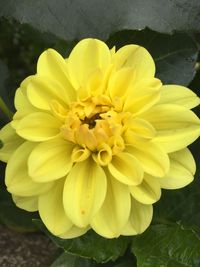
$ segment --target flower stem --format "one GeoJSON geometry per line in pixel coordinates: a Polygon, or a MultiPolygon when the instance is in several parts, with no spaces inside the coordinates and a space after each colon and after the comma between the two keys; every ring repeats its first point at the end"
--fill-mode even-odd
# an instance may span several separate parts
{"type": "Polygon", "coordinates": [[[0,108],[5,115],[10,119],[8,120],[12,120],[13,114],[7,106],[1,97],[0,98],[0,108]]]}

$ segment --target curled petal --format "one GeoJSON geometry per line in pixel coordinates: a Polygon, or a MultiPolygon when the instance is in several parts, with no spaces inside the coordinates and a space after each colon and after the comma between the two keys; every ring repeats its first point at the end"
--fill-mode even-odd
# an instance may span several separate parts
{"type": "Polygon", "coordinates": [[[84,148],[77,146],[73,149],[71,157],[72,162],[80,162],[85,160],[89,157],[91,153],[87,148],[84,148]]]}
{"type": "Polygon", "coordinates": [[[101,149],[96,153],[93,153],[92,156],[93,158],[97,163],[98,164],[102,166],[106,166],[107,165],[111,162],[112,158],[112,151],[110,147],[111,146],[109,146],[105,144],[103,144],[101,149]]]}

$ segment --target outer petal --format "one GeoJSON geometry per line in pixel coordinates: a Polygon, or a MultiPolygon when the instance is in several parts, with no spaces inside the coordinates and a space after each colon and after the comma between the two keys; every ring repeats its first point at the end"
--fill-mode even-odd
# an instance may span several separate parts
{"type": "Polygon", "coordinates": [[[33,106],[28,99],[26,93],[26,89],[19,88],[16,90],[14,102],[15,102],[15,107],[17,111],[14,115],[13,119],[16,120],[20,119],[27,115],[31,113],[36,112],[39,110],[33,106]]]}
{"type": "Polygon", "coordinates": [[[173,104],[183,106],[190,109],[195,107],[199,105],[200,103],[200,98],[191,90],[183,86],[175,85],[163,85],[161,91],[161,97],[159,103],[160,104],[173,104]]]}
{"type": "Polygon", "coordinates": [[[41,184],[34,182],[28,174],[27,161],[27,159],[35,145],[35,144],[28,142],[26,142],[20,146],[14,153],[11,157],[7,165],[6,170],[5,177],[5,181],[7,188],[8,191],[13,194],[19,196],[27,197],[30,196],[38,195],[47,191],[53,186],[53,183],[44,183],[41,187],[41,184]]]}
{"type": "Polygon", "coordinates": [[[144,232],[150,224],[152,219],[153,213],[153,209],[152,205],[145,205],[138,202],[132,198],[131,209],[130,217],[129,218],[128,222],[124,228],[121,234],[124,235],[136,235],[144,232]]]}
{"type": "Polygon", "coordinates": [[[127,152],[134,156],[139,161],[142,166],[144,170],[144,171],[153,176],[162,177],[169,171],[169,159],[167,154],[154,143],[152,141],[146,142],[136,142],[135,144],[133,139],[133,144],[126,147],[127,152]]]}
{"type": "Polygon", "coordinates": [[[3,143],[3,147],[0,150],[0,160],[6,162],[7,162],[13,153],[24,141],[21,137],[18,136],[13,128],[12,128],[10,123],[9,123],[3,127],[0,132],[0,139],[3,143]]]}
{"type": "Polygon", "coordinates": [[[64,180],[60,180],[62,181],[57,181],[55,185],[48,193],[44,194],[39,197],[38,206],[40,216],[42,220],[46,226],[49,230],[51,232],[55,235],[60,235],[71,229],[72,225],[73,225],[71,221],[68,218],[64,210],[63,205],[63,194],[64,180]]]}
{"type": "Polygon", "coordinates": [[[16,127],[16,130],[17,134],[26,139],[30,141],[37,141],[35,142],[48,140],[54,138],[59,135],[60,131],[60,128],[62,124],[58,119],[47,113],[40,112],[36,112],[29,115],[20,120],[16,127]]]}
{"type": "MultiPolygon", "coordinates": [[[[161,191],[160,184],[158,180],[158,178],[153,177],[145,173],[144,178],[141,184],[137,186],[130,186],[130,191],[132,195],[137,201],[142,203],[145,204],[150,204],[154,203],[160,199],[161,195],[161,191]]],[[[160,180],[163,179],[162,177],[160,180]]]]}
{"type": "Polygon", "coordinates": [[[153,59],[149,53],[146,49],[140,46],[136,45],[127,45],[119,49],[113,57],[113,64],[115,65],[116,69],[118,69],[126,67],[133,67],[136,73],[136,79],[139,80],[150,78],[154,77],[155,73],[155,65],[153,59]]]}
{"type": "Polygon", "coordinates": [[[98,234],[107,238],[112,238],[117,237],[121,234],[121,230],[126,224],[129,217],[131,206],[131,200],[129,191],[128,186],[124,185],[118,181],[107,172],[107,192],[105,200],[103,205],[97,214],[92,221],[91,224],[92,227],[98,234]]]}
{"type": "Polygon", "coordinates": [[[41,54],[38,60],[37,67],[37,73],[41,76],[45,76],[56,81],[61,84],[65,89],[66,87],[66,92],[69,92],[69,96],[73,95],[74,94],[74,90],[68,78],[68,75],[67,66],[66,62],[58,52],[53,49],[48,49],[41,54]]]}
{"type": "Polygon", "coordinates": [[[145,139],[152,139],[156,134],[156,132],[152,125],[146,121],[138,118],[132,118],[132,119],[127,121],[127,122],[128,123],[124,122],[125,126],[126,124],[128,125],[126,133],[125,132],[124,137],[125,141],[127,144],[132,143],[132,140],[138,139],[141,141],[145,141],[145,139]]]}
{"type": "Polygon", "coordinates": [[[104,73],[110,63],[111,56],[110,53],[109,49],[105,43],[99,40],[88,38],[90,39],[85,39],[79,42],[73,49],[68,59],[68,69],[71,81],[74,87],[77,89],[80,87],[85,86],[90,75],[98,69],[104,73]]]}
{"type": "Polygon", "coordinates": [[[130,154],[126,153],[122,153],[117,155],[113,156],[111,163],[108,164],[108,169],[112,175],[114,177],[121,182],[128,185],[137,185],[141,183],[143,178],[143,170],[140,163],[135,157],[130,154]]]}
{"type": "Polygon", "coordinates": [[[33,180],[40,183],[47,182],[53,180],[58,179],[68,174],[72,166],[71,156],[73,145],[67,141],[60,139],[56,139],[41,143],[37,145],[30,155],[28,161],[29,174],[33,180]]]}
{"type": "Polygon", "coordinates": [[[45,110],[51,110],[50,105],[52,100],[56,100],[57,101],[64,106],[67,106],[70,102],[70,101],[75,99],[75,92],[70,92],[70,90],[69,89],[69,93],[66,88],[65,88],[58,82],[48,77],[38,76],[40,75],[35,75],[32,79],[28,86],[27,90],[27,94],[28,98],[32,105],[36,107],[37,108],[45,110]]]}
{"type": "Polygon", "coordinates": [[[190,144],[199,137],[200,131],[200,121],[198,117],[191,111],[183,107],[176,105],[165,104],[161,105],[153,106],[153,108],[141,116],[148,121],[154,126],[157,131],[157,135],[154,139],[154,141],[163,147],[167,153],[173,152],[184,148],[190,144]]]}
{"type": "Polygon", "coordinates": [[[18,207],[27,211],[32,212],[37,211],[38,209],[38,196],[26,197],[16,196],[12,195],[13,200],[17,207],[18,207]]]}
{"type": "Polygon", "coordinates": [[[131,86],[130,87],[124,105],[123,110],[126,111],[130,112],[134,114],[138,114],[142,113],[150,108],[158,102],[160,98],[160,89],[162,84],[161,84],[160,80],[156,79],[157,78],[154,78],[150,79],[143,79],[137,83],[135,83],[131,86]]]}
{"type": "Polygon", "coordinates": [[[87,232],[90,228],[91,227],[88,227],[80,228],[74,225],[68,230],[68,231],[58,236],[61,238],[68,239],[75,238],[81,236],[87,232]]]}
{"type": "Polygon", "coordinates": [[[135,77],[135,73],[133,68],[123,68],[118,71],[114,72],[111,76],[108,83],[108,89],[107,89],[109,96],[110,94],[111,99],[115,99],[117,97],[121,98],[119,99],[124,99],[126,96],[128,92],[130,86],[134,83],[135,77]]]}
{"type": "Polygon", "coordinates": [[[196,168],[195,162],[193,157],[190,151],[186,148],[186,149],[181,150],[170,154],[170,169],[166,176],[158,180],[162,188],[167,189],[176,189],[181,188],[187,185],[193,181],[196,168]]]}
{"type": "Polygon", "coordinates": [[[76,226],[81,227],[85,227],[89,224],[91,220],[101,207],[105,198],[107,187],[106,175],[101,167],[95,163],[92,159],[88,159],[88,160],[75,164],[67,177],[64,188],[64,193],[63,197],[64,205],[65,210],[68,216],[76,226]]]}

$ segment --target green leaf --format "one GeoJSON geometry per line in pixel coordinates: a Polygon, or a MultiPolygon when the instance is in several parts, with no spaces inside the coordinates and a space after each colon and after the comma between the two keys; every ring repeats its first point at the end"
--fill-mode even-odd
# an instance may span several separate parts
{"type": "Polygon", "coordinates": [[[185,225],[192,225],[200,227],[200,189],[199,191],[200,185],[200,168],[198,168],[196,173],[195,180],[188,186],[182,189],[176,190],[162,190],[162,195],[161,200],[154,204],[154,212],[153,223],[161,223],[174,222],[181,221],[185,225]]]}
{"type": "Polygon", "coordinates": [[[126,256],[122,257],[119,261],[113,262],[109,262],[105,264],[101,264],[96,262],[92,260],[90,260],[73,255],[69,254],[64,252],[54,261],[50,267],[102,267],[136,267],[133,260],[133,259],[128,258],[127,260],[126,256]]]}
{"type": "Polygon", "coordinates": [[[63,39],[68,40],[78,39],[90,36],[100,38],[106,40],[111,33],[124,29],[143,29],[147,26],[156,31],[170,33],[174,31],[198,31],[200,28],[200,21],[199,17],[200,3],[198,0],[158,0],[151,0],[151,2],[144,0],[125,0],[121,1],[113,0],[89,0],[85,1],[79,0],[45,0],[41,1],[29,0],[0,0],[0,16],[17,20],[21,23],[29,24],[40,31],[49,32],[63,39]]]}
{"type": "Polygon", "coordinates": [[[142,46],[146,48],[150,53],[154,59],[156,64],[156,77],[160,78],[164,84],[171,84],[188,85],[192,80],[196,72],[195,66],[198,56],[198,48],[195,42],[192,37],[187,34],[182,33],[178,33],[171,35],[158,33],[148,29],[140,31],[122,31],[115,34],[111,36],[107,42],[110,47],[116,46],[117,49],[125,45],[130,44],[137,44],[142,46]]]}
{"type": "Polygon", "coordinates": [[[199,229],[187,228],[181,225],[174,225],[169,226],[165,225],[158,225],[152,226],[143,234],[135,238],[132,244],[132,251],[135,255],[137,259],[137,267],[142,267],[196,267],[200,266],[200,233],[199,229]]]}
{"type": "Polygon", "coordinates": [[[10,120],[12,117],[12,113],[7,106],[7,105],[4,100],[5,99],[6,101],[6,96],[5,91],[6,93],[5,86],[5,81],[7,80],[8,76],[8,69],[5,63],[1,60],[0,61],[0,119],[5,123],[1,123],[0,126],[2,126],[2,124],[5,124],[6,120],[4,116],[5,114],[10,120]],[[4,96],[4,99],[1,97],[4,96]]]}
{"type": "Polygon", "coordinates": [[[50,267],[96,267],[100,266],[100,265],[93,261],[76,256],[68,254],[69,253],[63,253],[56,259],[50,267]]]}
{"type": "Polygon", "coordinates": [[[38,218],[38,214],[36,213],[30,212],[17,208],[15,204],[14,204],[10,195],[6,190],[6,188],[2,185],[1,184],[0,191],[0,223],[5,225],[9,228],[20,232],[32,232],[37,230],[38,229],[32,221],[33,218],[38,218]]]}
{"type": "Polygon", "coordinates": [[[91,230],[84,235],[73,239],[62,239],[52,235],[48,231],[40,220],[34,220],[35,224],[48,235],[55,244],[60,247],[66,252],[79,256],[92,259],[98,262],[104,263],[111,260],[114,261],[118,258],[124,254],[130,242],[130,238],[126,237],[121,237],[114,239],[107,239],[100,236],[91,230]]]}

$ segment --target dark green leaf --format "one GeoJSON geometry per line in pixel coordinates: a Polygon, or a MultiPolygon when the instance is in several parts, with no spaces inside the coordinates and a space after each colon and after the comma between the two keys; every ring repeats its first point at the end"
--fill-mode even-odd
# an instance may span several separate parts
{"type": "Polygon", "coordinates": [[[136,265],[134,263],[133,259],[128,258],[127,260],[126,256],[125,256],[120,259],[120,261],[112,262],[110,262],[103,264],[98,263],[92,260],[87,259],[83,258],[70,254],[66,253],[62,253],[52,264],[50,267],[102,267],[136,267],[136,265]]]}
{"type": "Polygon", "coordinates": [[[87,258],[93,259],[97,262],[102,262],[100,263],[106,262],[110,260],[114,261],[118,258],[124,254],[130,242],[130,238],[125,237],[121,237],[114,239],[107,239],[100,236],[95,233],[91,230],[84,235],[80,237],[72,239],[63,239],[56,237],[49,233],[40,220],[34,220],[37,226],[47,234],[52,240],[58,246],[62,248],[67,252],[75,255],[87,258]]]}
{"type": "Polygon", "coordinates": [[[137,266],[140,267],[200,267],[200,234],[199,229],[187,228],[177,224],[169,226],[165,225],[158,225],[152,226],[143,234],[135,238],[132,245],[132,251],[135,255],[137,259],[137,266]]]}
{"type": "Polygon", "coordinates": [[[5,88],[5,82],[7,79],[9,75],[8,69],[5,63],[1,60],[0,61],[0,126],[3,126],[7,121],[8,123],[8,118],[12,116],[12,114],[8,108],[6,104],[7,104],[7,101],[6,96],[7,96],[5,88]],[[7,119],[6,117],[7,115],[7,119]]]}
{"type": "Polygon", "coordinates": [[[86,259],[73,255],[71,255],[67,253],[63,253],[56,259],[50,267],[96,267],[101,266],[95,262],[91,260],[86,259]]]}
{"type": "Polygon", "coordinates": [[[144,0],[125,0],[121,1],[117,0],[89,0],[85,1],[79,0],[45,0],[41,1],[29,0],[0,0],[0,16],[11,19],[15,19],[23,23],[29,24],[40,31],[49,32],[63,39],[68,40],[79,39],[85,37],[97,37],[103,39],[107,39],[110,34],[119,30],[126,29],[143,29],[147,26],[152,29],[157,31],[170,33],[175,30],[180,31],[196,31],[200,29],[200,2],[197,0],[159,0],[151,0],[151,2],[144,0]]]}
{"type": "Polygon", "coordinates": [[[108,41],[108,45],[111,47],[115,45],[117,49],[125,45],[130,44],[137,44],[142,46],[146,48],[150,53],[154,59],[156,64],[156,76],[161,79],[163,83],[167,84],[171,84],[188,85],[191,81],[196,73],[195,66],[196,61],[198,56],[198,49],[196,44],[192,37],[191,38],[188,34],[178,33],[172,35],[162,34],[146,29],[141,31],[125,31],[119,32],[111,36],[108,41]]]}
{"type": "Polygon", "coordinates": [[[198,168],[197,171],[194,182],[193,182],[188,186],[182,189],[176,190],[163,190],[161,199],[154,205],[154,223],[160,223],[175,222],[180,221],[186,225],[196,225],[200,228],[200,189],[199,191],[200,185],[200,168],[198,168]]]}
{"type": "Polygon", "coordinates": [[[36,231],[37,229],[35,225],[32,221],[33,218],[38,218],[38,217],[37,213],[28,212],[18,208],[14,204],[10,195],[6,190],[5,187],[1,186],[0,191],[0,222],[5,225],[9,228],[22,232],[29,232],[36,231]]]}

